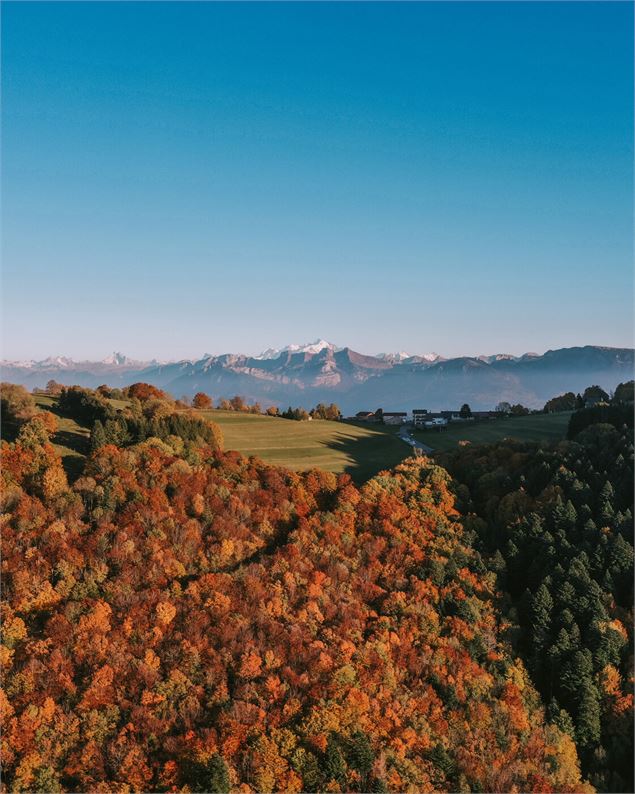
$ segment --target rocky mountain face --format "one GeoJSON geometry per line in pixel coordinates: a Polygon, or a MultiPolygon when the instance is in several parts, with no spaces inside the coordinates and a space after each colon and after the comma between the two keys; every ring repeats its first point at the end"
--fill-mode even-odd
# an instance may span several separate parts
{"type": "Polygon", "coordinates": [[[505,354],[444,359],[435,354],[411,355],[404,353],[369,356],[319,340],[309,345],[272,350],[253,357],[239,354],[207,355],[200,359],[167,363],[133,361],[118,352],[100,362],[76,362],[64,357],[51,358],[38,362],[2,362],[2,379],[29,387],[44,387],[49,378],[61,383],[95,387],[103,383],[113,386],[123,386],[139,381],[150,382],[177,397],[204,391],[217,398],[241,394],[248,400],[267,404],[311,406],[320,401],[337,402],[346,414],[382,407],[386,410],[409,410],[413,408],[454,409],[467,401],[474,410],[493,408],[501,399],[539,409],[549,398],[567,391],[579,392],[591,384],[597,384],[608,390],[633,377],[634,349],[588,346],[550,350],[541,355],[531,353],[518,357],[505,354]]]}

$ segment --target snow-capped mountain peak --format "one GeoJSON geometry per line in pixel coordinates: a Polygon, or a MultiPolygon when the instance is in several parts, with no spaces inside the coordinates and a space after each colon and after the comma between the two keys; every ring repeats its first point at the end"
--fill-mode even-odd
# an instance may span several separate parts
{"type": "Polygon", "coordinates": [[[319,339],[314,342],[302,346],[295,352],[309,353],[311,354],[318,353],[325,349],[329,349],[334,351],[339,349],[333,344],[326,341],[327,340],[319,339]]]}
{"type": "Polygon", "coordinates": [[[111,355],[103,359],[102,363],[109,365],[113,365],[118,366],[128,363],[128,358],[123,354],[119,352],[113,352],[111,355]]]}
{"type": "Polygon", "coordinates": [[[406,359],[411,357],[411,354],[404,351],[400,351],[395,353],[378,353],[375,357],[381,360],[393,362],[400,362],[406,359]]]}
{"type": "Polygon", "coordinates": [[[500,353],[499,354],[485,355],[478,356],[477,359],[486,363],[493,363],[499,361],[516,361],[520,358],[512,354],[500,353]]]}
{"type": "Polygon", "coordinates": [[[71,358],[60,356],[48,357],[42,361],[34,362],[34,366],[39,366],[43,368],[55,367],[62,368],[67,368],[71,366],[76,362],[71,358]]]}
{"type": "Polygon", "coordinates": [[[408,359],[412,358],[431,363],[438,361],[441,358],[439,354],[432,352],[419,355],[411,354],[404,351],[393,353],[381,353],[376,356],[376,358],[393,363],[399,363],[408,359]]]}
{"type": "Polygon", "coordinates": [[[303,345],[291,344],[280,349],[270,348],[255,356],[256,359],[263,360],[279,358],[283,353],[302,353],[315,354],[320,352],[325,349],[329,349],[335,352],[341,349],[323,339],[319,339],[314,342],[308,343],[303,345]]]}

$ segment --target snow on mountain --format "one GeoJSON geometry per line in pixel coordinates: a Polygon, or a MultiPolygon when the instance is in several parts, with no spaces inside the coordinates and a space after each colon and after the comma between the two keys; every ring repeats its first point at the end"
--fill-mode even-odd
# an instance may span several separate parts
{"type": "Polygon", "coordinates": [[[258,360],[269,360],[278,358],[282,354],[282,349],[268,348],[268,349],[253,357],[258,360]]]}
{"type": "Polygon", "coordinates": [[[485,355],[477,356],[478,360],[488,363],[492,363],[498,361],[518,361],[519,357],[512,354],[500,353],[502,354],[485,355]]]}
{"type": "Polygon", "coordinates": [[[129,363],[129,359],[123,354],[119,352],[113,352],[111,355],[102,360],[102,364],[120,366],[129,363]]]}
{"type": "Polygon", "coordinates": [[[404,351],[402,351],[395,353],[378,353],[375,357],[381,360],[393,362],[398,362],[402,361],[411,357],[411,354],[404,351]]]}
{"type": "Polygon", "coordinates": [[[418,354],[411,354],[404,351],[400,351],[395,353],[382,353],[375,355],[376,358],[393,363],[399,363],[411,359],[415,359],[419,361],[425,361],[429,363],[433,363],[441,359],[440,355],[433,352],[420,355],[418,354]]]}
{"type": "Polygon", "coordinates": [[[322,339],[303,345],[289,345],[283,350],[264,351],[260,362],[246,355],[227,354],[177,362],[136,362],[118,352],[104,360],[75,362],[64,356],[50,357],[40,362],[2,362],[3,379],[30,388],[42,388],[50,378],[64,384],[94,388],[103,383],[119,387],[140,381],[151,383],[174,395],[193,394],[201,390],[222,398],[242,394],[250,400],[268,404],[312,406],[319,402],[336,400],[344,412],[354,413],[365,405],[382,406],[391,410],[405,410],[414,405],[455,407],[467,402],[476,410],[491,408],[502,399],[538,408],[554,395],[566,391],[583,391],[591,382],[610,390],[619,382],[632,378],[633,350],[589,346],[552,350],[542,355],[465,357],[446,360],[433,353],[410,357],[403,351],[378,358],[360,354],[349,348],[339,349],[322,339]]]}
{"type": "Polygon", "coordinates": [[[32,369],[36,363],[32,360],[3,360],[1,363],[3,367],[13,367],[25,369],[32,369]]]}
{"type": "Polygon", "coordinates": [[[150,362],[131,359],[119,352],[113,352],[110,356],[98,361],[83,360],[79,361],[70,357],[60,356],[50,356],[42,360],[2,361],[2,367],[15,367],[37,371],[59,370],[63,371],[80,369],[99,370],[108,370],[113,367],[138,368],[160,364],[156,359],[150,362]]]}
{"type": "Polygon", "coordinates": [[[33,362],[33,366],[43,368],[63,368],[61,369],[72,367],[75,363],[72,358],[61,356],[54,357],[50,357],[38,362],[33,362]]]}
{"type": "Polygon", "coordinates": [[[270,348],[253,358],[260,360],[267,360],[279,358],[283,353],[300,353],[315,354],[320,352],[325,349],[329,349],[336,352],[342,349],[322,339],[319,339],[314,342],[302,345],[292,344],[286,346],[280,349],[270,348]]]}

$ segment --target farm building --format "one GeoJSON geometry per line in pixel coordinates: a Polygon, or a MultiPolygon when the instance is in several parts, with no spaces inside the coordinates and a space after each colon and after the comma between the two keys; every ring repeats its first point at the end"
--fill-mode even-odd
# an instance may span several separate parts
{"type": "Polygon", "coordinates": [[[369,421],[374,420],[375,416],[373,411],[361,411],[356,413],[355,419],[361,421],[369,421]]]}
{"type": "Polygon", "coordinates": [[[405,423],[407,420],[407,412],[382,412],[384,424],[391,425],[396,425],[405,423]]]}
{"type": "Polygon", "coordinates": [[[423,427],[428,428],[433,428],[440,429],[445,427],[448,423],[448,419],[440,414],[428,414],[423,424],[423,427]]]}

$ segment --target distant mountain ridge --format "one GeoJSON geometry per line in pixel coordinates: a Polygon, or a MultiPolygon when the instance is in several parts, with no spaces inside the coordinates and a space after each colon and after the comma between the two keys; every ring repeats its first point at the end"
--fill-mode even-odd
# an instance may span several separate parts
{"type": "Polygon", "coordinates": [[[106,383],[112,386],[125,386],[137,381],[150,382],[178,397],[204,391],[217,398],[241,394],[248,400],[267,404],[311,406],[320,401],[337,402],[346,414],[379,407],[389,410],[456,408],[467,401],[473,409],[489,409],[502,400],[538,408],[555,395],[568,391],[577,392],[594,383],[610,390],[620,382],[633,378],[634,354],[633,348],[612,348],[592,345],[551,350],[541,355],[530,353],[520,356],[505,354],[444,359],[436,354],[410,355],[405,352],[372,356],[359,353],[348,347],[341,348],[321,339],[307,345],[290,345],[281,349],[270,349],[257,356],[238,354],[206,355],[200,359],[173,362],[137,361],[116,353],[99,362],[76,362],[63,356],[37,361],[2,362],[2,378],[31,388],[44,386],[50,378],[67,385],[76,384],[91,387],[106,383]]]}

